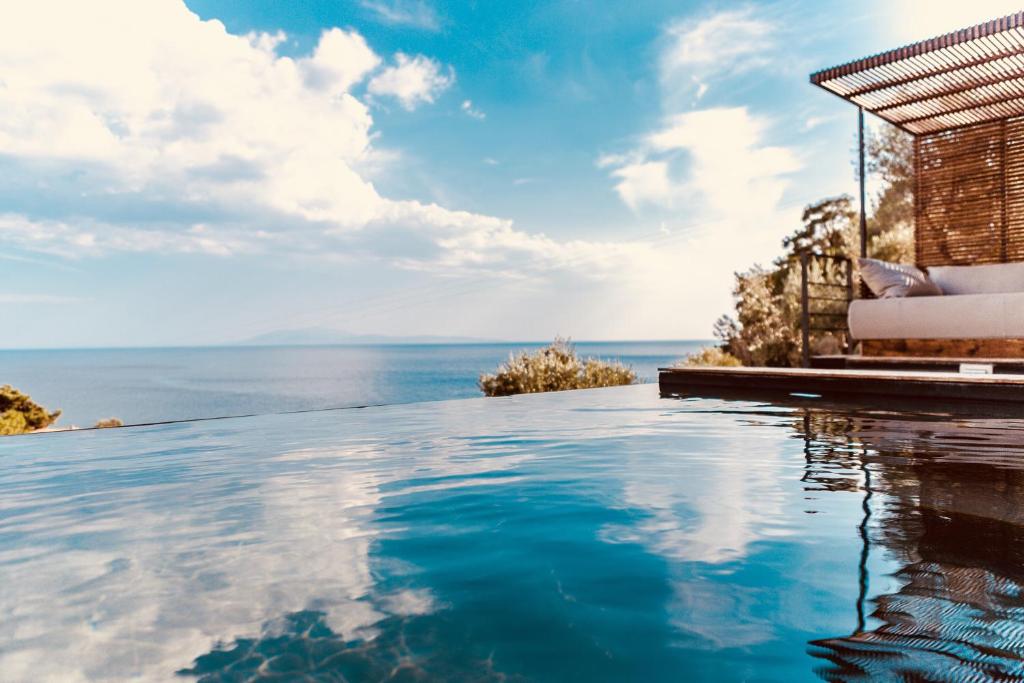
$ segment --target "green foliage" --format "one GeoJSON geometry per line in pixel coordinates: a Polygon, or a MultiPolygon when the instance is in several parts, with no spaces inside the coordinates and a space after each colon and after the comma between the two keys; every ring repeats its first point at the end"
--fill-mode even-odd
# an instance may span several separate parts
{"type": "MultiPolygon", "coordinates": [[[[723,350],[746,365],[763,366],[793,366],[800,363],[800,258],[802,253],[855,256],[859,253],[859,219],[853,200],[847,194],[824,199],[807,207],[802,214],[802,226],[782,241],[787,253],[766,269],[758,265],[736,275],[735,297],[735,317],[725,315],[715,324],[715,336],[723,341],[723,350]]],[[[881,186],[873,201],[868,223],[868,255],[888,261],[909,262],[913,256],[913,146],[911,138],[894,127],[887,126],[867,141],[868,171],[881,180],[881,186]]],[[[812,259],[810,281],[840,282],[839,272],[836,265],[812,259]]],[[[826,335],[812,340],[816,352],[833,353],[838,349],[838,340],[826,335]]]]}
{"type": "Polygon", "coordinates": [[[742,365],[740,360],[720,347],[715,346],[702,348],[699,352],[689,354],[679,365],[690,367],[737,367],[742,365]]]}
{"type": "Polygon", "coordinates": [[[868,219],[869,255],[883,260],[907,263],[912,262],[914,257],[913,232],[914,215],[913,184],[913,141],[911,137],[893,126],[884,126],[879,134],[870,136],[867,143],[868,171],[882,180],[882,186],[874,199],[872,214],[868,219]]]}
{"type": "Polygon", "coordinates": [[[856,223],[857,215],[852,198],[846,194],[821,200],[805,208],[802,217],[802,227],[783,240],[783,247],[788,250],[788,256],[776,261],[776,267],[789,267],[790,263],[789,255],[798,255],[804,252],[811,253],[833,255],[848,254],[856,245],[859,231],[856,223]]]}
{"type": "Polygon", "coordinates": [[[914,259],[914,229],[913,222],[895,224],[889,229],[869,239],[869,247],[868,254],[873,258],[899,263],[912,263],[914,259]]]}
{"type": "Polygon", "coordinates": [[[779,269],[770,271],[755,265],[748,272],[736,274],[736,285],[733,292],[736,302],[736,319],[724,318],[716,327],[716,333],[728,332],[723,338],[725,351],[738,358],[746,365],[769,366],[788,366],[794,354],[798,354],[799,326],[798,301],[787,295],[786,281],[791,276],[787,270],[779,269]]]}
{"type": "Polygon", "coordinates": [[[635,384],[636,374],[632,369],[617,363],[611,363],[592,358],[582,359],[578,357],[572,344],[568,340],[556,339],[552,344],[531,354],[526,352],[511,355],[508,361],[500,365],[496,373],[481,375],[478,383],[481,390],[486,396],[506,396],[525,393],[534,393],[635,384]]]}
{"type": "Polygon", "coordinates": [[[31,400],[29,396],[20,392],[9,385],[2,385],[0,389],[0,435],[9,435],[27,433],[48,427],[59,417],[61,410],[51,413],[31,400]]]}
{"type": "Polygon", "coordinates": [[[112,417],[99,420],[93,427],[99,429],[106,428],[111,428],[120,427],[124,426],[122,421],[116,417],[112,417]]]}

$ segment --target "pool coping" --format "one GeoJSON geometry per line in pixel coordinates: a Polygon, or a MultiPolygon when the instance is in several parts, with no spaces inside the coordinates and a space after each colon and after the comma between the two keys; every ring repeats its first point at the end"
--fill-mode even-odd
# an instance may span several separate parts
{"type": "Polygon", "coordinates": [[[959,401],[991,401],[1024,403],[1024,375],[970,375],[953,372],[878,370],[741,367],[683,367],[679,368],[659,368],[659,387],[663,393],[683,392],[688,393],[708,388],[727,389],[740,392],[774,391],[794,393],[830,394],[932,399],[959,401]]]}

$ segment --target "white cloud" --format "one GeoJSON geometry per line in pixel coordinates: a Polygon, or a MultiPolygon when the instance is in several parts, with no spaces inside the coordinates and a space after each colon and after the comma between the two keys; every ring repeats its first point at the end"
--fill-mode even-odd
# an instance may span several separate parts
{"type": "Polygon", "coordinates": [[[125,230],[158,220],[191,230],[195,221],[175,221],[175,211],[215,215],[221,224],[244,222],[246,216],[261,212],[294,222],[323,221],[355,228],[374,218],[385,202],[353,168],[368,154],[372,121],[367,107],[348,92],[379,61],[359,35],[335,29],[324,33],[312,56],[297,60],[273,54],[272,40],[230,35],[218,21],[201,21],[176,0],[137,3],[130,0],[106,0],[101,3],[36,3],[21,6],[0,25],[0,69],[6,74],[0,92],[0,147],[20,170],[46,186],[56,174],[75,174],[74,183],[42,193],[39,207],[26,207],[20,213],[45,210],[46,200],[58,199],[68,215],[60,218],[74,227],[82,217],[100,222],[113,205],[134,204],[133,221],[119,224],[125,230]]]}
{"type": "MultiPolygon", "coordinates": [[[[658,227],[657,236],[645,242],[635,255],[633,282],[628,289],[646,291],[645,304],[655,302],[664,310],[681,311],[681,317],[706,325],[698,334],[709,334],[713,320],[729,310],[733,273],[778,255],[780,241],[799,221],[801,205],[783,202],[790,175],[801,167],[795,151],[770,144],[771,122],[743,107],[712,107],[693,109],[700,99],[719,82],[768,64],[774,45],[774,25],[747,8],[672,22],[666,29],[659,62],[660,106],[666,112],[657,128],[640,135],[628,148],[601,155],[595,162],[608,173],[618,197],[642,219],[649,219],[658,227]]],[[[625,296],[620,305],[630,305],[625,296]]]]}
{"type": "Polygon", "coordinates": [[[361,0],[360,5],[367,10],[378,20],[389,25],[406,26],[433,31],[440,30],[441,23],[433,7],[423,0],[361,0]]]}
{"type": "Polygon", "coordinates": [[[634,149],[625,154],[605,156],[599,160],[616,180],[615,189],[621,199],[641,216],[672,217],[675,221],[659,221],[659,236],[649,242],[632,266],[645,275],[648,300],[689,319],[706,321],[703,335],[709,335],[713,320],[729,310],[733,273],[776,256],[781,238],[799,221],[800,206],[783,204],[789,174],[799,168],[799,160],[791,150],[764,144],[767,122],[750,114],[746,108],[724,108],[693,111],[668,117],[661,127],[645,136],[634,149]]]}
{"type": "Polygon", "coordinates": [[[787,148],[764,145],[765,131],[768,125],[764,119],[751,115],[745,107],[702,110],[678,115],[669,120],[668,126],[650,136],[649,143],[655,152],[671,154],[681,152],[689,155],[692,169],[688,186],[715,211],[734,214],[743,207],[737,207],[737,198],[742,198],[741,205],[748,205],[759,211],[778,205],[787,184],[785,176],[799,169],[800,163],[793,152],[787,148]]]}
{"type": "Polygon", "coordinates": [[[438,95],[452,85],[455,79],[454,70],[449,67],[446,71],[436,60],[420,55],[411,57],[399,52],[395,57],[395,65],[387,68],[373,78],[368,84],[368,93],[395,97],[405,109],[412,110],[424,103],[433,103],[438,95]]]}
{"type": "Polygon", "coordinates": [[[254,252],[259,239],[270,241],[275,237],[269,233],[222,230],[211,232],[206,225],[196,224],[187,228],[173,227],[134,228],[99,222],[89,219],[80,219],[73,223],[50,220],[36,220],[15,214],[0,214],[0,240],[24,249],[70,258],[99,255],[113,251],[122,252],[200,253],[221,256],[254,252]]]}
{"type": "Polygon", "coordinates": [[[735,75],[767,63],[767,53],[773,45],[773,24],[758,17],[752,7],[728,10],[701,18],[688,18],[672,22],[665,32],[666,46],[660,58],[660,75],[664,90],[693,92],[695,100],[702,98],[709,88],[709,81],[727,75],[735,75]]]}
{"type": "Polygon", "coordinates": [[[612,175],[620,180],[615,187],[621,199],[632,208],[636,209],[646,204],[657,204],[669,206],[673,203],[674,188],[668,172],[668,162],[640,160],[625,163],[612,171],[612,175]]]}
{"type": "MultiPolygon", "coordinates": [[[[0,241],[32,251],[76,258],[118,251],[198,253],[222,256],[259,252],[309,254],[329,258],[378,258],[420,269],[436,264],[515,261],[523,251],[549,244],[549,238],[517,232],[506,220],[383,197],[361,171],[388,156],[373,148],[372,114],[353,91],[371,76],[383,61],[357,32],[326,30],[310,55],[298,58],[277,55],[276,48],[287,38],[282,33],[233,36],[218,21],[202,21],[178,0],[111,0],[68,4],[54,1],[21,4],[0,22],[0,112],[1,186],[14,200],[0,215],[0,241]],[[480,245],[481,254],[469,254],[466,245],[480,245]],[[483,236],[500,238],[498,243],[483,245],[483,236]],[[446,254],[447,245],[458,245],[458,254],[446,254]]],[[[430,101],[454,79],[435,60],[398,54],[396,64],[376,73],[367,88],[376,95],[392,94],[407,107],[430,101]]]]}
{"type": "Polygon", "coordinates": [[[836,117],[828,116],[808,116],[804,122],[802,130],[806,132],[810,131],[830,121],[836,117]]]}
{"type": "Polygon", "coordinates": [[[279,45],[284,44],[287,40],[287,34],[280,30],[274,33],[256,32],[251,32],[245,36],[253,46],[268,53],[275,53],[279,45]]]}
{"type": "Polygon", "coordinates": [[[381,60],[369,47],[361,35],[336,28],[332,28],[322,34],[312,56],[299,62],[312,86],[317,89],[339,94],[346,92],[354,85],[362,81],[366,75],[379,65],[381,60]]]}
{"type": "Polygon", "coordinates": [[[716,218],[728,216],[738,219],[771,211],[777,207],[787,183],[786,176],[799,169],[800,163],[792,150],[762,144],[767,122],[750,114],[745,107],[697,110],[669,117],[661,128],[647,135],[640,146],[629,155],[601,157],[599,164],[613,168],[611,175],[618,179],[615,189],[626,204],[635,209],[650,205],[667,209],[698,208],[706,215],[716,218]]]}
{"type": "Polygon", "coordinates": [[[486,118],[486,113],[473,106],[472,101],[467,99],[463,101],[460,108],[467,115],[478,120],[482,120],[486,118]]]}

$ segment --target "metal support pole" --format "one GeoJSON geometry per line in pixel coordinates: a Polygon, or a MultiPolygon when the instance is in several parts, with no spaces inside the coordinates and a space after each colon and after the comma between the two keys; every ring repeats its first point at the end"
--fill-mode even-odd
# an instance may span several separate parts
{"type": "Polygon", "coordinates": [[[866,204],[866,179],[865,146],[864,111],[862,107],[858,107],[858,126],[860,201],[860,255],[863,259],[867,257],[867,227],[866,204]]]}
{"type": "Polygon", "coordinates": [[[801,330],[802,338],[801,359],[802,367],[806,368],[810,367],[809,293],[808,280],[808,262],[809,258],[808,253],[805,251],[800,254],[801,266],[801,330]]]}
{"type": "MultiPolygon", "coordinates": [[[[849,308],[854,298],[853,273],[853,264],[852,260],[848,258],[844,260],[846,273],[846,309],[848,314],[849,308]]],[[[851,336],[847,322],[847,327],[845,337],[844,353],[847,354],[851,353],[854,342],[851,336]]]]}
{"type": "Polygon", "coordinates": [[[854,298],[853,277],[853,266],[852,259],[846,258],[843,262],[845,267],[846,275],[846,302],[848,306],[854,298]]]}

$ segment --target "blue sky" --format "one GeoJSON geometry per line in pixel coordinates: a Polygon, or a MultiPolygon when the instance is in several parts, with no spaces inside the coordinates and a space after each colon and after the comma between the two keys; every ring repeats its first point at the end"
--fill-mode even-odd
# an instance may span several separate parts
{"type": "Polygon", "coordinates": [[[34,2],[13,6],[0,29],[0,299],[6,347],[113,346],[223,343],[281,329],[326,327],[358,333],[540,340],[560,335],[583,339],[707,338],[714,319],[729,309],[732,272],[776,255],[781,238],[796,225],[803,204],[852,189],[853,108],[807,84],[810,71],[1014,11],[1011,2],[924,3],[917,0],[741,3],[681,2],[439,2],[432,0],[304,0],[295,2],[200,0],[99,0],[89,3],[34,2]]]}

